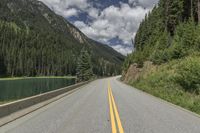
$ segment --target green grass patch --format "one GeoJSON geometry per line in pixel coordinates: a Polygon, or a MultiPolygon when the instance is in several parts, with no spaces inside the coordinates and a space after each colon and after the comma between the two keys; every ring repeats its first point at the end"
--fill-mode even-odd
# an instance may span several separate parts
{"type": "Polygon", "coordinates": [[[174,60],[167,63],[159,66],[156,71],[149,72],[149,74],[148,75],[144,77],[140,77],[140,79],[136,81],[129,83],[133,86],[141,90],[163,99],[167,101],[180,106],[187,109],[197,113],[200,114],[200,75],[199,77],[200,69],[200,57],[198,56],[190,56],[192,57],[187,57],[183,59],[178,60],[174,60]]]}

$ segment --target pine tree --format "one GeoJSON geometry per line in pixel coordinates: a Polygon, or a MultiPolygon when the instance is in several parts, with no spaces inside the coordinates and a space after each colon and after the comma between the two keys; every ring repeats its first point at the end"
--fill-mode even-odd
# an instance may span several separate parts
{"type": "Polygon", "coordinates": [[[166,23],[167,29],[170,33],[172,35],[174,34],[175,28],[177,24],[178,24],[181,19],[183,11],[183,1],[181,0],[166,0],[167,3],[168,1],[168,5],[166,7],[166,14],[165,12],[166,19],[166,23]]]}
{"type": "Polygon", "coordinates": [[[77,77],[78,81],[86,81],[90,79],[93,75],[92,65],[91,58],[90,54],[88,52],[84,47],[81,51],[80,56],[78,59],[77,66],[77,77]]]}

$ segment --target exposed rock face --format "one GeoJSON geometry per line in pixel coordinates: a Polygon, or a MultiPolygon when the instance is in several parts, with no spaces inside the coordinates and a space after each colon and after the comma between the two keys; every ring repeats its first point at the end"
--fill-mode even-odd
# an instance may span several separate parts
{"type": "Polygon", "coordinates": [[[47,20],[49,23],[50,25],[52,22],[52,21],[48,14],[46,13],[43,14],[43,15],[47,20]]]}
{"type": "Polygon", "coordinates": [[[80,43],[84,43],[86,41],[79,31],[76,29],[72,27],[69,27],[69,24],[68,26],[70,30],[70,31],[74,38],[78,40],[80,43]]]}
{"type": "Polygon", "coordinates": [[[140,75],[141,71],[141,68],[138,68],[138,66],[135,62],[135,64],[132,64],[129,68],[125,75],[124,76],[124,82],[129,83],[129,82],[134,80],[134,81],[138,79],[140,75]]]}
{"type": "Polygon", "coordinates": [[[137,64],[136,63],[132,64],[124,75],[123,77],[124,81],[124,82],[128,83],[133,82],[137,80],[141,77],[144,77],[149,74],[152,70],[156,70],[156,66],[155,65],[154,66],[152,62],[148,61],[146,61],[143,66],[143,68],[139,68],[137,64]]]}

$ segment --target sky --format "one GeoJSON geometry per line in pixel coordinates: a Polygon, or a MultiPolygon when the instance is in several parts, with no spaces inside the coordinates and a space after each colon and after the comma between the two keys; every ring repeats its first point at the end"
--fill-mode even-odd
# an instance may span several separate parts
{"type": "Polygon", "coordinates": [[[90,38],[108,45],[124,55],[126,55],[132,52],[134,46],[132,42],[134,42],[134,38],[137,31],[140,23],[148,12],[152,10],[152,9],[158,2],[158,0],[40,0],[44,3],[57,14],[63,16],[67,20],[73,24],[78,28],[86,35],[90,38]]]}

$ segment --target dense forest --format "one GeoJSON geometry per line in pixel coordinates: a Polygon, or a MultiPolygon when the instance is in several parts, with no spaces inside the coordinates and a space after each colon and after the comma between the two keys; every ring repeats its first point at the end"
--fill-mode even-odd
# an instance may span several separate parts
{"type": "Polygon", "coordinates": [[[122,55],[111,48],[103,44],[94,41],[88,38],[80,31],[66,20],[60,16],[57,15],[41,2],[34,0],[1,0],[0,3],[0,70],[0,76],[46,76],[53,75],[57,76],[68,75],[77,75],[77,63],[80,57],[81,50],[84,49],[88,52],[91,58],[92,67],[92,71],[95,75],[100,76],[106,76],[119,74],[121,71],[121,65],[124,59],[122,55]]]}
{"type": "Polygon", "coordinates": [[[128,56],[125,62],[123,67],[124,73],[123,77],[124,81],[132,85],[137,88],[153,95],[161,98],[192,111],[200,114],[200,0],[160,0],[158,4],[154,7],[152,11],[147,14],[144,19],[141,23],[135,38],[134,47],[134,52],[128,56]]]}
{"type": "Polygon", "coordinates": [[[142,22],[136,35],[134,45],[135,51],[130,55],[128,57],[124,64],[124,70],[128,69],[129,65],[133,63],[138,63],[141,68],[144,61],[149,60],[153,61],[156,64],[161,64],[173,59],[176,59],[184,57],[191,53],[195,52],[199,52],[200,48],[200,25],[197,23],[200,22],[200,0],[160,0],[158,4],[154,7],[152,11],[147,14],[142,22]]]}
{"type": "Polygon", "coordinates": [[[27,75],[25,76],[48,75],[74,75],[76,68],[76,58],[73,58],[76,54],[74,49],[76,48],[68,45],[61,45],[65,44],[64,40],[55,34],[36,33],[28,29],[26,30],[20,29],[16,24],[12,23],[2,22],[1,20],[0,25],[0,53],[1,61],[0,63],[3,69],[5,70],[0,73],[2,74],[14,76],[20,76],[27,75]]]}

